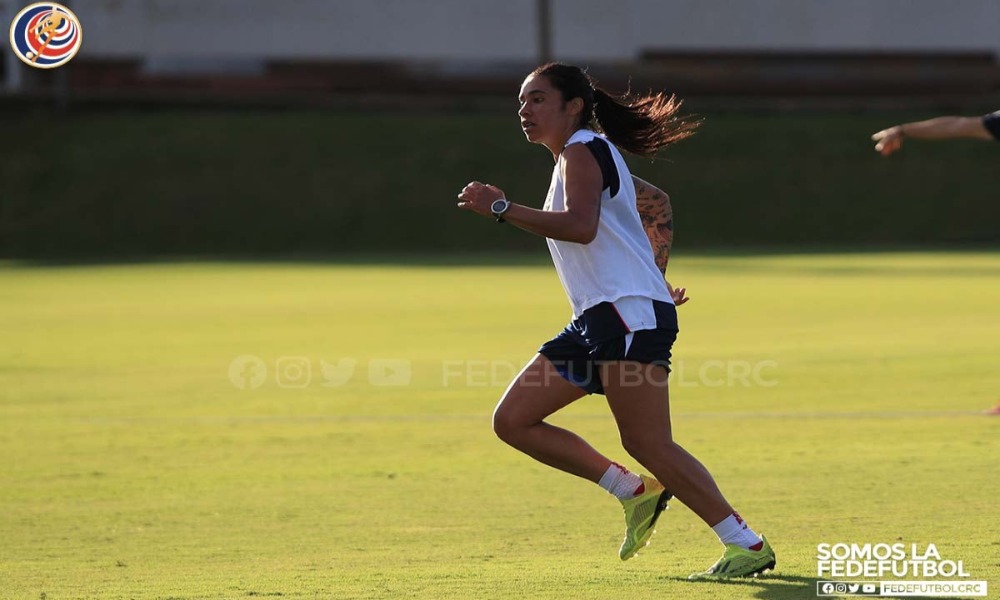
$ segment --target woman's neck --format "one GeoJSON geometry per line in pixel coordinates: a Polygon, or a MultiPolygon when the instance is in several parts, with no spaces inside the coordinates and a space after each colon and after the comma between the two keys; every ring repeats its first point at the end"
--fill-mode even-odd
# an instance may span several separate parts
{"type": "Polygon", "coordinates": [[[586,128],[582,127],[577,127],[568,132],[565,136],[560,137],[560,139],[555,142],[550,146],[546,144],[547,147],[553,155],[554,161],[558,162],[559,157],[564,149],[568,141],[579,131],[586,128]]]}

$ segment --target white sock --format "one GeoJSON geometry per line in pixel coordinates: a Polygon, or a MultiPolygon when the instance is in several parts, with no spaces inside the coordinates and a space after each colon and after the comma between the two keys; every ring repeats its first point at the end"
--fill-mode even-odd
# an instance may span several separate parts
{"type": "Polygon", "coordinates": [[[613,462],[598,483],[603,488],[620,500],[625,500],[635,496],[636,492],[643,483],[639,476],[631,472],[623,466],[613,462]]]}
{"type": "Polygon", "coordinates": [[[754,547],[762,542],[758,535],[751,529],[746,524],[736,511],[712,528],[718,536],[720,540],[723,544],[736,544],[746,549],[758,550],[760,547],[754,547]]]}

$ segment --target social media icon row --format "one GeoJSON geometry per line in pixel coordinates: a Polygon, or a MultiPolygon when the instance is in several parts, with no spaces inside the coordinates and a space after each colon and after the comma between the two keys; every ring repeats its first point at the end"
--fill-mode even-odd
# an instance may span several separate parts
{"type": "Polygon", "coordinates": [[[866,595],[880,595],[880,590],[879,585],[875,582],[849,582],[819,581],[817,584],[817,596],[824,596],[866,595]]]}
{"type": "MultiPolygon", "coordinates": [[[[412,370],[410,361],[403,359],[370,359],[367,364],[367,381],[370,385],[381,386],[406,386],[412,381],[412,370]]],[[[239,390],[251,390],[259,388],[266,382],[268,374],[268,366],[265,361],[255,355],[242,355],[234,358],[230,363],[228,371],[229,380],[239,390]]],[[[313,384],[312,359],[301,356],[285,356],[277,359],[274,365],[274,377],[279,388],[305,388],[313,384]]],[[[345,385],[355,377],[359,361],[352,358],[342,358],[334,362],[328,362],[322,359],[318,360],[320,380],[316,383],[323,387],[337,387],[345,385]]]]}

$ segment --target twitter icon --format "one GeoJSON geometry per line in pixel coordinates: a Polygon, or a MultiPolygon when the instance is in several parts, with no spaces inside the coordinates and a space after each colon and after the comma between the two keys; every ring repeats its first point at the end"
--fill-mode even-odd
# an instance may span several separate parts
{"type": "Polygon", "coordinates": [[[353,376],[358,361],[350,358],[341,358],[336,363],[332,364],[320,359],[321,370],[324,381],[323,387],[337,387],[342,386],[348,382],[353,376]]]}

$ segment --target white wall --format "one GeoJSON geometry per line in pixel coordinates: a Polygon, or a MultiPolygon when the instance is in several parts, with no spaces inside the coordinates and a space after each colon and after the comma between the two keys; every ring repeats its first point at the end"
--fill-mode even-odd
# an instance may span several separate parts
{"type": "MultiPolygon", "coordinates": [[[[537,57],[536,0],[73,0],[71,5],[85,28],[82,56],[165,56],[199,58],[313,58],[532,61],[537,57]]],[[[629,60],[645,48],[672,49],[833,50],[992,50],[1000,55],[1000,0],[553,0],[555,57],[568,60],[629,60]]]]}
{"type": "Polygon", "coordinates": [[[606,58],[631,59],[643,48],[686,50],[787,50],[841,51],[990,50],[1000,56],[1000,0],[619,0],[612,10],[611,3],[603,0],[555,0],[557,31],[555,47],[559,56],[596,59],[606,58]],[[594,21],[601,23],[609,33],[607,37],[594,35],[594,21]]]}
{"type": "Polygon", "coordinates": [[[534,57],[535,33],[533,26],[535,0],[503,0],[480,2],[449,0],[76,0],[72,7],[84,26],[84,52],[91,55],[124,56],[139,54],[186,56],[297,58],[302,57],[335,58],[406,58],[429,59],[462,57],[524,59],[534,57]]]}

